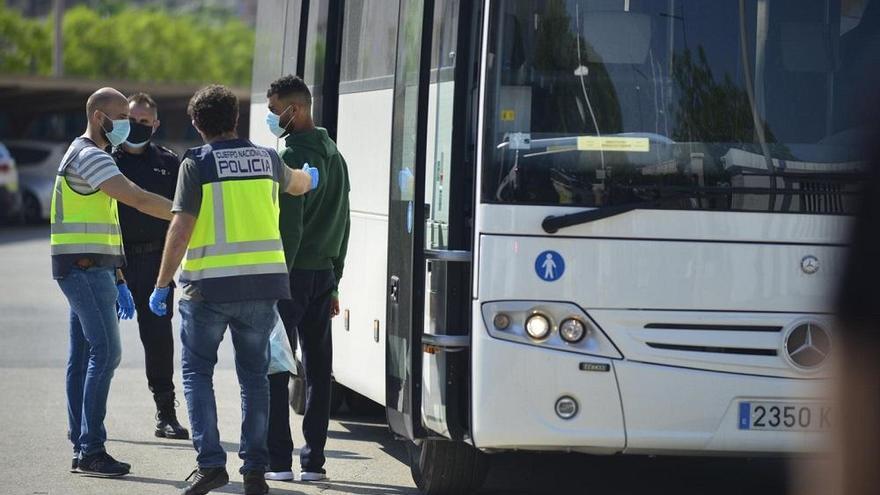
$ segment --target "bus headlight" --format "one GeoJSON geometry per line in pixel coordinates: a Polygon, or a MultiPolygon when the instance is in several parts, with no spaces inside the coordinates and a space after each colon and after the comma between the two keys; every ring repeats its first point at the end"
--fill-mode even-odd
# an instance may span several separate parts
{"type": "Polygon", "coordinates": [[[506,330],[510,325],[510,318],[507,314],[503,313],[497,313],[493,319],[493,323],[496,328],[500,330],[506,330]]]}
{"type": "Polygon", "coordinates": [[[492,338],[541,348],[545,350],[555,350],[592,356],[619,359],[623,357],[602,328],[590,315],[574,303],[524,300],[501,300],[482,303],[481,310],[484,328],[492,338]]]}
{"type": "Polygon", "coordinates": [[[569,318],[562,322],[559,328],[560,335],[563,340],[569,343],[576,343],[581,341],[586,334],[586,325],[581,321],[574,318],[569,318]]]}
{"type": "Polygon", "coordinates": [[[535,313],[527,318],[525,328],[530,337],[536,340],[543,340],[548,337],[551,330],[551,325],[549,319],[545,316],[539,313],[535,313]]]}

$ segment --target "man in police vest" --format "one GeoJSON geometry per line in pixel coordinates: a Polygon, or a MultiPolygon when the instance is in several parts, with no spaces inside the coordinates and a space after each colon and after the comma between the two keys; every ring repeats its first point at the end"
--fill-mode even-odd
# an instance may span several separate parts
{"type": "Polygon", "coordinates": [[[239,454],[243,461],[244,491],[248,495],[269,493],[264,477],[268,462],[267,438],[269,403],[269,384],[267,376],[269,360],[269,336],[275,323],[276,300],[290,298],[288,274],[278,225],[279,191],[301,196],[318,185],[318,173],[313,169],[293,170],[284,165],[274,150],[257,146],[237,137],[238,99],[228,88],[214,84],[197,92],[190,101],[188,111],[194,126],[207,144],[187,151],[181,166],[173,207],[174,217],[170,225],[156,286],[150,300],[150,308],[160,316],[167,311],[166,301],[175,271],[183,259],[180,302],[183,380],[198,466],[190,476],[193,480],[184,495],[201,495],[227,484],[226,455],[220,443],[212,378],[219,345],[228,326],[231,330],[242,400],[242,433],[239,454]]]}
{"type": "MultiPolygon", "coordinates": [[[[156,424],[154,433],[157,438],[188,439],[190,434],[178,421],[175,409],[175,396],[173,380],[174,362],[174,338],[172,328],[172,311],[161,318],[148,309],[148,303],[159,269],[168,221],[152,217],[120,204],[119,213],[127,265],[123,270],[135,303],[140,339],[143,344],[147,382],[156,404],[156,424]]],[[[152,97],[144,93],[136,93],[128,97],[131,127],[130,135],[123,144],[113,151],[113,157],[124,175],[142,188],[173,199],[180,160],[174,152],[155,143],[152,138],[159,126],[158,107],[152,97]]],[[[174,300],[171,292],[167,302],[174,300]]]]}
{"type": "Polygon", "coordinates": [[[125,97],[114,88],[102,88],[89,97],[86,106],[88,124],[85,133],[72,142],[59,167],[51,207],[51,250],[53,275],[70,304],[70,341],[66,383],[69,437],[73,445],[72,471],[97,476],[121,476],[129,473],[130,465],[116,460],[105,451],[106,433],[104,423],[110,383],[121,356],[118,317],[129,319],[134,315],[134,303],[120,269],[125,261],[117,209],[117,200],[147,214],[164,219],[171,219],[171,202],[167,199],[145,191],[124,177],[111,156],[103,150],[111,145],[118,146],[127,139],[129,132],[129,108],[125,97]]]}

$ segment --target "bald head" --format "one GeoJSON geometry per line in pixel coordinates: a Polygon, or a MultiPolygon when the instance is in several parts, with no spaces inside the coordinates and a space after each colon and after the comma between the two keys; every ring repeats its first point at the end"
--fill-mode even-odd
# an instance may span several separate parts
{"type": "Polygon", "coordinates": [[[127,118],[128,114],[128,103],[126,97],[116,89],[108,87],[99,89],[88,98],[86,108],[89,119],[93,118],[96,111],[102,112],[112,119],[127,118]]]}
{"type": "Polygon", "coordinates": [[[88,126],[85,135],[101,147],[109,145],[105,134],[113,129],[113,120],[129,120],[129,106],[126,97],[114,88],[104,87],[95,92],[88,98],[86,106],[88,126]]]}

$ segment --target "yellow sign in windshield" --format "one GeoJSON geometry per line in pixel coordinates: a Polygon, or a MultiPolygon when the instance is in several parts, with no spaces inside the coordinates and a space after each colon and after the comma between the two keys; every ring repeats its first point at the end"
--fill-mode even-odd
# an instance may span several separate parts
{"type": "Polygon", "coordinates": [[[581,136],[577,138],[577,149],[581,151],[609,151],[632,152],[649,152],[650,148],[650,142],[648,138],[636,137],[609,137],[581,136]]]}

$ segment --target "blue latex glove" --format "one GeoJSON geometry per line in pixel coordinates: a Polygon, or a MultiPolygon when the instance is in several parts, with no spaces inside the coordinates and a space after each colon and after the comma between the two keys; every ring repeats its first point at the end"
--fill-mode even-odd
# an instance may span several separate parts
{"type": "Polygon", "coordinates": [[[165,316],[167,313],[167,306],[166,301],[171,288],[170,284],[169,286],[160,288],[161,287],[155,287],[149,299],[149,307],[153,313],[159,316],[165,316]]]}
{"type": "Polygon", "coordinates": [[[135,313],[135,307],[132,295],[130,291],[125,283],[117,284],[118,295],[117,300],[117,314],[120,319],[131,319],[135,313]]]}
{"type": "Polygon", "coordinates": [[[319,173],[318,168],[312,167],[307,163],[303,165],[302,171],[308,173],[311,177],[311,190],[315,190],[319,183],[319,173]]]}

